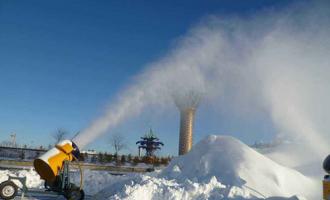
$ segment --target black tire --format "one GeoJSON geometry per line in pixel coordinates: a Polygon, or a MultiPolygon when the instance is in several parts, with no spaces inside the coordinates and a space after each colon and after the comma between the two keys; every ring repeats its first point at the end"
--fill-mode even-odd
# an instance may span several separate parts
{"type": "Polygon", "coordinates": [[[7,200],[14,199],[17,194],[18,190],[18,188],[16,184],[14,182],[10,181],[6,181],[0,184],[0,197],[3,199],[7,200]]]}
{"type": "Polygon", "coordinates": [[[153,168],[148,168],[147,167],[146,172],[152,172],[156,170],[153,168]]]}
{"type": "Polygon", "coordinates": [[[77,190],[71,190],[66,197],[67,200],[83,200],[85,196],[85,194],[83,190],[79,190],[79,189],[77,190]]]}

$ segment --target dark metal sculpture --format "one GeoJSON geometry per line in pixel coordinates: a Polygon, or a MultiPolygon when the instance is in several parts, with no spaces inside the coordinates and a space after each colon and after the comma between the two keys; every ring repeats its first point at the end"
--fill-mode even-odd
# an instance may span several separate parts
{"type": "Polygon", "coordinates": [[[165,145],[161,142],[159,140],[154,134],[151,128],[149,132],[143,137],[141,137],[141,140],[136,142],[137,145],[140,145],[138,146],[139,150],[139,157],[140,155],[140,150],[143,149],[145,150],[146,154],[147,158],[148,157],[154,156],[154,152],[157,150],[159,150],[162,148],[159,146],[163,146],[165,145]]]}

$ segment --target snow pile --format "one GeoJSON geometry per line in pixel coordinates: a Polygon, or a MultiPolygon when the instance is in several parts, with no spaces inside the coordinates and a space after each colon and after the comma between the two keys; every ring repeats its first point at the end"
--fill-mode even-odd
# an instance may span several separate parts
{"type": "Polygon", "coordinates": [[[170,180],[162,178],[157,178],[156,176],[142,175],[138,175],[112,185],[111,184],[94,197],[97,199],[115,199],[119,200],[158,199],[179,199],[223,199],[225,196],[226,186],[223,185],[214,177],[209,180],[209,182],[203,183],[199,183],[193,182],[189,180],[182,184],[179,183],[174,180],[170,180]]]}
{"type": "MultiPolygon", "coordinates": [[[[273,197],[268,200],[283,199],[295,195],[305,196],[309,199],[318,199],[319,187],[318,183],[306,177],[294,170],[280,165],[252,149],[234,138],[226,136],[213,136],[208,137],[194,146],[191,152],[186,155],[173,160],[169,166],[161,172],[147,175],[136,175],[110,184],[103,190],[94,197],[97,199],[121,199],[125,200],[140,199],[152,199],[156,200],[161,199],[230,199],[264,199],[268,197],[273,197]],[[273,196],[280,196],[283,198],[276,198],[273,196]]],[[[292,197],[289,199],[304,199],[301,197],[292,197]]]]}
{"type": "MultiPolygon", "coordinates": [[[[105,171],[101,171],[83,170],[83,182],[84,190],[86,194],[93,195],[103,189],[107,185],[115,182],[119,180],[122,180],[129,177],[119,176],[114,176],[110,174],[110,172],[105,171]]],[[[26,177],[26,184],[28,188],[35,188],[44,189],[44,182],[33,168],[28,169],[30,170],[0,170],[0,183],[7,181],[9,176],[16,177],[26,177]]],[[[70,177],[72,182],[79,186],[80,184],[80,175],[79,171],[75,170],[70,172],[70,177]]],[[[13,180],[19,187],[22,187],[21,181],[13,180]]]]}
{"type": "MultiPolygon", "coordinates": [[[[288,196],[302,193],[307,188],[309,190],[316,187],[315,182],[292,169],[284,167],[278,164],[247,146],[233,137],[225,136],[218,136],[212,135],[199,143],[194,147],[190,153],[171,162],[170,166],[162,172],[163,176],[180,180],[190,179],[199,182],[214,176],[223,183],[227,185],[243,186],[252,188],[265,196],[270,196],[281,195],[288,196]],[[181,173],[172,173],[177,170],[174,168],[179,168],[181,173]]],[[[309,195],[304,193],[303,195],[309,195]]]]}
{"type": "MultiPolygon", "coordinates": [[[[44,184],[44,181],[40,179],[40,177],[37,173],[36,171],[31,168],[30,170],[8,171],[10,170],[0,170],[0,183],[4,181],[8,180],[8,176],[17,177],[26,177],[26,186],[29,188],[42,188],[44,184]]],[[[15,180],[13,181],[20,187],[22,187],[22,185],[19,181],[15,180]]]]}
{"type": "MultiPolygon", "coordinates": [[[[106,186],[128,178],[129,177],[123,176],[115,176],[110,174],[110,172],[106,171],[83,170],[83,187],[86,194],[93,195],[102,190],[106,186]]],[[[72,173],[71,180],[74,183],[79,186],[80,184],[80,173],[76,172],[77,173],[72,173]]]]}

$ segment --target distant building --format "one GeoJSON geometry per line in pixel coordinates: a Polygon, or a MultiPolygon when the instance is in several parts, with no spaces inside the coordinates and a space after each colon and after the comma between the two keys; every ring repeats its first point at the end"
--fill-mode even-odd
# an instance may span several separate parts
{"type": "Polygon", "coordinates": [[[80,152],[83,154],[87,154],[92,155],[96,154],[94,155],[99,154],[94,150],[84,150],[80,152]]]}
{"type": "Polygon", "coordinates": [[[0,146],[0,159],[19,159],[32,160],[39,156],[40,155],[46,152],[46,150],[44,149],[23,148],[15,147],[10,147],[0,146]]]}

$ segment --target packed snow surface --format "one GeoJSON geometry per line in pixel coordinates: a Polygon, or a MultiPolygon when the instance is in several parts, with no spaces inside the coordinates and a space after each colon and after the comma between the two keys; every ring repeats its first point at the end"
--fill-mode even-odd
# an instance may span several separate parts
{"type": "MultiPolygon", "coordinates": [[[[260,200],[258,199],[276,200],[311,200],[320,199],[321,188],[320,181],[316,181],[303,175],[299,172],[287,167],[280,165],[234,138],[226,136],[217,136],[213,135],[206,138],[194,146],[192,150],[187,154],[174,159],[166,169],[160,171],[144,174],[130,174],[123,176],[113,176],[109,172],[84,170],[84,189],[87,194],[93,195],[93,199],[106,200],[138,200],[142,199],[151,200],[185,200],[196,199],[200,200],[209,199],[247,200],[245,199],[260,200]]],[[[8,174],[15,176],[26,176],[27,178],[29,187],[42,187],[43,182],[39,177],[34,170],[22,170],[15,173],[6,170],[0,171],[0,182],[6,180],[8,174]]],[[[79,183],[79,173],[74,173],[72,177],[74,182],[79,183]]]]}

